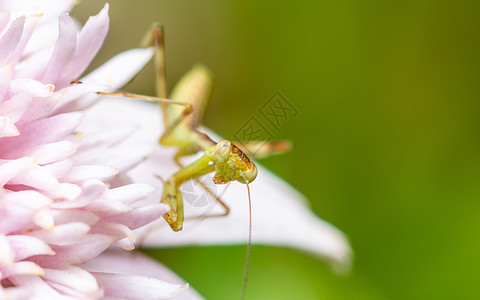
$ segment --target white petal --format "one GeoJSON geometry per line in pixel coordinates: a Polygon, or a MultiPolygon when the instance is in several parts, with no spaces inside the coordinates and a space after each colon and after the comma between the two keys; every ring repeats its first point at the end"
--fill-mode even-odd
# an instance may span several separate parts
{"type": "Polygon", "coordinates": [[[43,267],[54,268],[62,268],[86,262],[97,256],[106,250],[113,242],[113,238],[110,236],[98,234],[88,234],[87,236],[78,242],[72,245],[60,246],[52,246],[52,248],[55,252],[55,255],[51,256],[46,256],[42,255],[30,258],[29,260],[33,261],[43,267]]]}
{"type": "Polygon", "coordinates": [[[9,269],[3,274],[4,278],[16,275],[43,275],[43,270],[41,267],[34,263],[29,261],[23,261],[15,263],[10,269],[9,269]]]}
{"type": "Polygon", "coordinates": [[[53,16],[57,16],[61,13],[70,11],[76,1],[72,0],[24,0],[20,1],[16,0],[2,0],[0,6],[1,10],[11,11],[17,13],[15,14],[28,15],[39,14],[43,13],[47,17],[53,16]]]}
{"type": "Polygon", "coordinates": [[[153,54],[153,48],[141,48],[139,49],[132,49],[121,53],[112,58],[100,67],[81,79],[82,83],[101,84],[109,87],[109,90],[115,90],[126,84],[134,75],[138,73],[151,58],[153,54]]]}
{"type": "Polygon", "coordinates": [[[19,276],[13,276],[9,278],[16,286],[20,286],[30,291],[29,299],[65,299],[55,290],[38,276],[32,275],[21,275],[19,276]]]}
{"type": "Polygon", "coordinates": [[[73,222],[80,222],[91,226],[98,222],[100,218],[95,214],[91,212],[84,210],[54,210],[53,212],[55,223],[58,225],[73,222]]]}
{"type": "MultiPolygon", "coordinates": [[[[0,207],[0,214],[3,218],[0,218],[0,233],[6,234],[20,230],[25,230],[32,222],[31,218],[32,216],[32,210],[22,205],[7,202],[0,207]]],[[[0,199],[4,202],[4,199],[0,199]]]]}
{"type": "Polygon", "coordinates": [[[32,99],[26,94],[23,93],[15,95],[7,101],[3,101],[0,107],[0,115],[8,116],[15,123],[20,120],[20,119],[27,109],[32,99]]]}
{"type": "Polygon", "coordinates": [[[9,91],[15,94],[21,93],[25,93],[33,97],[48,97],[52,96],[55,88],[52,84],[44,84],[38,81],[31,79],[23,78],[21,79],[15,79],[10,82],[9,91]]]}
{"type": "MultiPolygon", "coordinates": [[[[71,266],[67,269],[63,270],[48,269],[44,269],[45,274],[41,276],[46,282],[50,283],[56,283],[55,287],[59,287],[59,285],[66,287],[69,290],[62,290],[65,291],[70,291],[71,294],[81,293],[84,297],[89,296],[93,296],[99,293],[99,287],[94,277],[88,272],[78,267],[71,266]]],[[[75,296],[79,296],[78,294],[75,296]]]]}
{"type": "Polygon", "coordinates": [[[128,251],[133,250],[134,248],[135,237],[130,229],[125,225],[106,222],[99,222],[92,228],[92,232],[97,233],[109,235],[114,237],[118,245],[128,251]],[[118,243],[118,241],[124,239],[122,242],[118,243]]]}
{"type": "Polygon", "coordinates": [[[132,209],[131,207],[120,202],[116,201],[112,201],[98,200],[100,201],[95,201],[95,202],[88,205],[88,210],[93,212],[102,217],[113,216],[127,212],[131,211],[132,209]]]}
{"type": "Polygon", "coordinates": [[[93,274],[101,286],[104,290],[106,299],[130,299],[134,300],[155,299],[168,299],[178,294],[179,293],[188,289],[188,284],[182,285],[175,285],[167,283],[157,279],[133,275],[114,274],[106,273],[99,273],[93,272],[93,274]]]}
{"type": "MultiPolygon", "coordinates": [[[[259,174],[256,180],[251,185],[252,195],[253,243],[289,246],[310,252],[331,262],[333,267],[348,268],[350,264],[352,251],[345,235],[333,226],[314,215],[306,205],[304,197],[279,178],[270,173],[264,168],[259,165],[259,174]]],[[[248,204],[247,191],[244,185],[235,182],[231,184],[224,198],[232,210],[228,217],[207,219],[201,222],[186,223],[182,234],[174,234],[170,228],[155,232],[147,238],[144,244],[156,247],[193,244],[215,244],[246,243],[248,238],[248,204]]],[[[105,101],[105,99],[86,114],[86,120],[93,122],[98,120],[104,124],[109,121],[113,124],[119,121],[115,118],[120,117],[123,121],[132,122],[141,128],[136,136],[141,142],[150,141],[154,142],[158,137],[158,126],[161,122],[159,113],[153,106],[137,104],[133,102],[105,101]],[[114,111],[116,114],[101,114],[102,111],[114,111]]],[[[134,182],[141,182],[160,187],[149,197],[152,201],[158,201],[161,196],[162,186],[156,175],[167,178],[177,169],[172,159],[172,151],[157,145],[156,153],[129,173],[134,182]]],[[[213,213],[222,211],[217,208],[212,211],[205,207],[195,207],[184,202],[186,216],[200,215],[206,212],[213,213]]]]}
{"type": "Polygon", "coordinates": [[[53,215],[51,210],[47,208],[43,208],[45,209],[41,209],[35,213],[34,219],[34,223],[41,228],[48,230],[53,230],[55,226],[54,224],[54,220],[53,215]]]}
{"type": "Polygon", "coordinates": [[[16,158],[32,148],[42,144],[54,142],[61,140],[72,133],[72,132],[81,122],[84,114],[81,112],[72,112],[45,118],[23,124],[21,128],[19,128],[21,135],[10,139],[4,142],[0,151],[3,158],[16,158]]]}
{"type": "Polygon", "coordinates": [[[0,31],[3,35],[3,33],[10,20],[10,12],[8,11],[1,11],[0,14],[0,31]]]}
{"type": "MultiPolygon", "coordinates": [[[[175,284],[181,285],[186,282],[157,261],[139,252],[129,252],[110,249],[99,256],[80,266],[88,271],[95,272],[115,273],[124,274],[132,274],[155,278],[175,284]]],[[[187,291],[178,295],[173,299],[180,300],[186,300],[203,299],[195,290],[190,287],[187,291]]]]}
{"type": "Polygon", "coordinates": [[[130,204],[141,198],[145,197],[150,194],[154,191],[153,187],[148,185],[139,183],[140,184],[131,184],[108,190],[104,196],[107,201],[119,201],[125,204],[130,204]]]}
{"type": "Polygon", "coordinates": [[[41,165],[56,162],[67,158],[74,153],[76,149],[73,143],[69,141],[60,141],[55,143],[44,144],[32,150],[28,155],[36,158],[37,163],[41,165]]]}
{"type": "Polygon", "coordinates": [[[93,179],[97,178],[106,180],[114,176],[118,173],[117,169],[111,167],[98,165],[92,165],[88,166],[74,166],[71,171],[63,180],[74,182],[80,182],[85,181],[89,179],[93,179]]]}
{"type": "Polygon", "coordinates": [[[136,229],[146,225],[157,220],[161,218],[162,215],[170,210],[170,208],[168,205],[161,203],[157,203],[152,205],[143,205],[137,208],[135,208],[127,212],[103,218],[104,221],[111,222],[124,225],[131,229],[136,229]]]}
{"type": "Polygon", "coordinates": [[[72,199],[63,199],[66,201],[60,201],[56,202],[51,205],[52,208],[61,208],[65,209],[70,208],[68,209],[84,207],[92,203],[98,199],[105,191],[106,187],[104,183],[98,180],[89,180],[82,185],[82,192],[78,198],[74,199],[76,201],[67,201],[72,199]]]}
{"type": "Polygon", "coordinates": [[[20,40],[22,34],[25,21],[25,16],[21,16],[15,20],[11,23],[9,28],[3,35],[0,39],[0,65],[3,65],[10,57],[17,46],[20,40]]]}
{"type": "Polygon", "coordinates": [[[12,203],[16,203],[27,207],[33,210],[38,210],[52,203],[52,200],[41,193],[31,190],[20,190],[22,191],[8,193],[9,201],[12,203]]]}
{"type": "Polygon", "coordinates": [[[7,238],[3,235],[0,234],[0,266],[5,266],[9,267],[13,266],[15,255],[15,254],[10,245],[7,238]]]}
{"type": "Polygon", "coordinates": [[[12,120],[10,118],[0,117],[0,137],[12,137],[20,135],[20,133],[17,128],[14,124],[12,120]]]}
{"type": "Polygon", "coordinates": [[[51,230],[47,230],[43,229],[30,232],[29,235],[41,239],[49,244],[56,245],[66,245],[73,244],[84,238],[89,231],[91,227],[86,224],[78,222],[73,222],[69,223],[56,226],[51,230]]]}
{"type": "Polygon", "coordinates": [[[58,187],[52,191],[48,191],[44,192],[47,196],[58,201],[70,201],[75,199],[80,195],[82,190],[81,189],[78,185],[67,183],[60,183],[58,187]]]}
{"type": "Polygon", "coordinates": [[[11,184],[21,184],[43,190],[52,190],[58,187],[58,181],[55,176],[54,176],[49,172],[45,169],[40,166],[36,165],[32,165],[31,167],[24,170],[18,174],[8,182],[11,184]]]}
{"type": "MultiPolygon", "coordinates": [[[[61,179],[61,181],[65,181],[64,177],[71,171],[73,166],[73,162],[70,158],[62,160],[55,162],[50,163],[42,166],[42,169],[50,173],[50,174],[58,179],[61,179]]],[[[57,185],[55,189],[47,191],[50,192],[57,191],[61,185],[57,185]]]]}

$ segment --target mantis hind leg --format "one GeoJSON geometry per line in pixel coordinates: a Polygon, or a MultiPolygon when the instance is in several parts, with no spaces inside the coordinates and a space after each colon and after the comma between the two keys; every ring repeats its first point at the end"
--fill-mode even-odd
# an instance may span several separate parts
{"type": "MultiPolygon", "coordinates": [[[[155,81],[156,95],[161,98],[168,98],[167,80],[166,71],[165,46],[165,40],[164,27],[157,23],[154,23],[149,30],[145,35],[141,43],[142,47],[154,46],[155,81]]],[[[171,125],[170,113],[167,104],[161,103],[162,108],[164,127],[167,128],[171,125]]]]}
{"type": "Polygon", "coordinates": [[[167,89],[165,47],[165,36],[163,27],[155,22],[147,33],[142,42],[142,47],[153,46],[154,50],[156,93],[159,98],[169,98],[172,100],[188,104],[195,109],[186,114],[180,107],[170,106],[166,102],[161,103],[165,131],[160,139],[160,144],[168,146],[176,146],[185,149],[194,149],[199,143],[204,148],[209,146],[213,143],[202,143],[205,139],[195,129],[199,124],[203,115],[213,88],[213,76],[204,66],[196,66],[182,77],[169,96],[167,89]]]}

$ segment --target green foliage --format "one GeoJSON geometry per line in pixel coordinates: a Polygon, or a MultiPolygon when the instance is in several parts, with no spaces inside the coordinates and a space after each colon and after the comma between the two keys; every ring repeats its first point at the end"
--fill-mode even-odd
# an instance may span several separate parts
{"type": "MultiPolygon", "coordinates": [[[[278,132],[271,128],[277,138],[291,138],[295,149],[285,156],[268,158],[263,163],[291,183],[309,198],[316,213],[341,229],[351,238],[356,257],[353,273],[348,278],[335,277],[324,265],[313,258],[291,250],[260,247],[253,248],[247,299],[383,299],[464,299],[480,293],[476,275],[480,266],[478,237],[480,202],[480,155],[479,48],[478,37],[480,1],[252,1],[167,1],[143,1],[111,3],[111,30],[99,61],[134,46],[152,21],[160,21],[166,26],[168,66],[170,85],[195,63],[202,62],[217,76],[217,84],[205,124],[228,139],[278,89],[298,110],[298,116],[284,122],[278,132]],[[233,102],[244,103],[239,109],[233,102]]],[[[240,293],[245,248],[235,247],[169,249],[154,253],[210,299],[228,299],[240,293]]],[[[142,73],[128,89],[143,93],[153,93],[153,72],[149,69],[142,73]]],[[[78,15],[95,12],[96,1],[85,1],[78,8],[78,15]]]]}

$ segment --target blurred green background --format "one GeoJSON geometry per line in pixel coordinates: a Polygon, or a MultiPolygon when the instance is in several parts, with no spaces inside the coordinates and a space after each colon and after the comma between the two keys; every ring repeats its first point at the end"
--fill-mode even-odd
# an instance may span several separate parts
{"type": "MultiPolygon", "coordinates": [[[[350,238],[356,257],[351,275],[338,278],[321,262],[308,255],[287,249],[253,246],[247,299],[466,299],[479,296],[480,243],[477,238],[480,227],[480,181],[479,28],[480,1],[334,1],[330,0],[310,1],[183,1],[138,0],[134,1],[110,1],[111,28],[105,44],[93,66],[122,51],[137,46],[141,36],[154,20],[166,26],[167,59],[170,87],[195,63],[203,62],[216,74],[217,84],[204,123],[224,137],[233,139],[234,134],[277,89],[295,106],[299,115],[283,123],[275,138],[292,140],[295,150],[285,155],[267,159],[261,162],[289,182],[308,197],[315,212],[345,232],[350,238]]],[[[210,299],[231,299],[240,294],[245,247],[196,247],[149,252],[191,283],[201,294],[210,299]]],[[[153,95],[153,71],[150,65],[127,88],[132,91],[153,95]]],[[[83,22],[103,6],[103,1],[83,0],[72,13],[83,22]]]]}

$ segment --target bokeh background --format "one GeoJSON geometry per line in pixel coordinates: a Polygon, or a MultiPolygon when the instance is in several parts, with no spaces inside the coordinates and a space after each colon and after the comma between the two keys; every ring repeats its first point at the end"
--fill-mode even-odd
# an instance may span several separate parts
{"type": "MultiPolygon", "coordinates": [[[[479,55],[480,1],[411,0],[407,1],[360,1],[330,0],[308,1],[259,1],[151,0],[119,1],[111,0],[111,29],[94,67],[120,51],[138,46],[139,40],[153,21],[159,21],[166,26],[167,62],[170,88],[194,63],[202,62],[215,72],[217,83],[204,123],[222,136],[232,139],[235,133],[278,89],[298,111],[298,115],[283,122],[279,131],[273,131],[277,139],[290,139],[295,146],[291,153],[262,160],[263,164],[285,179],[307,196],[313,209],[319,216],[337,226],[349,236],[355,252],[354,268],[348,276],[340,277],[332,274],[325,264],[306,254],[282,248],[253,246],[247,299],[469,299],[479,297],[480,244],[478,236],[480,225],[480,154],[479,55]]],[[[245,252],[244,246],[196,247],[148,251],[186,279],[208,299],[231,299],[240,294],[245,252]]],[[[153,95],[153,71],[150,64],[126,89],[136,92],[153,95]]],[[[103,6],[103,1],[84,0],[72,12],[82,23],[103,6]]]]}

